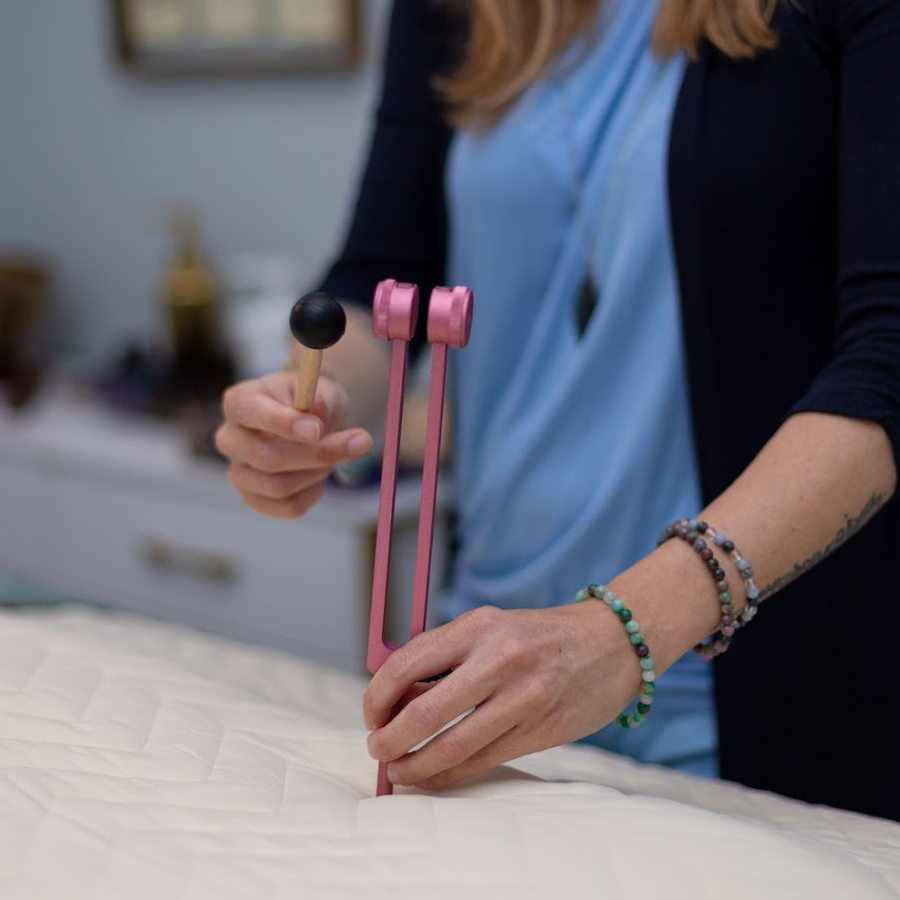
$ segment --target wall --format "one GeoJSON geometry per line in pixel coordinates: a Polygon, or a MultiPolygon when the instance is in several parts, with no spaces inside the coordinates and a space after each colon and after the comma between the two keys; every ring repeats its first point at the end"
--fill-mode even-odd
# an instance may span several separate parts
{"type": "Polygon", "coordinates": [[[90,360],[104,360],[128,337],[150,335],[162,328],[157,285],[171,245],[158,212],[167,201],[188,200],[199,207],[212,260],[218,264],[244,251],[284,252],[297,260],[309,281],[334,247],[342,228],[369,126],[387,0],[362,0],[367,47],[363,66],[349,74],[214,81],[142,81],[119,70],[111,50],[109,0],[0,0],[0,249],[38,253],[51,264],[55,277],[52,310],[41,336],[59,357],[74,354],[90,360]]]}

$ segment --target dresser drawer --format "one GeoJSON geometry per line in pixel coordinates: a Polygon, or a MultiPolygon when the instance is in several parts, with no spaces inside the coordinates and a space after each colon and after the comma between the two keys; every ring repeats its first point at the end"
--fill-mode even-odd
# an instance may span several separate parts
{"type": "Polygon", "coordinates": [[[204,505],[175,493],[131,485],[119,485],[69,478],[60,491],[58,569],[79,593],[114,604],[279,646],[350,669],[363,669],[370,586],[372,531],[369,525],[351,529],[316,520],[315,514],[295,523],[270,520],[244,509],[239,502],[204,505]]]}
{"type": "MultiPolygon", "coordinates": [[[[364,668],[379,490],[332,491],[310,515],[297,522],[272,521],[245,508],[227,480],[224,466],[186,453],[182,434],[169,423],[120,414],[61,387],[47,392],[25,416],[9,416],[0,408],[0,569],[29,580],[52,598],[80,598],[179,621],[238,638],[276,646],[357,672],[364,668]]],[[[419,483],[403,478],[398,485],[386,633],[396,641],[406,640],[415,564],[419,483]]],[[[432,585],[442,580],[446,562],[448,497],[443,488],[436,516],[432,585]]]]}

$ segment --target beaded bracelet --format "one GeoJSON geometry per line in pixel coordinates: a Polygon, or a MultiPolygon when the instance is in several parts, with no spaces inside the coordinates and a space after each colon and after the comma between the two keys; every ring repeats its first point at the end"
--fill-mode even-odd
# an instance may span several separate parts
{"type": "Polygon", "coordinates": [[[714,544],[720,547],[732,557],[744,584],[747,603],[735,619],[734,627],[738,628],[750,622],[756,615],[759,607],[760,593],[754,581],[754,572],[749,562],[737,549],[732,541],[703,521],[697,521],[696,530],[701,537],[711,538],[714,544]]]}
{"type": "Polygon", "coordinates": [[[708,660],[727,651],[736,630],[749,622],[757,613],[760,593],[753,580],[753,571],[749,563],[726,536],[704,522],[693,519],[682,519],[666,528],[658,541],[657,546],[676,536],[684,540],[695,549],[706,563],[712,574],[719,594],[721,618],[721,628],[709,638],[694,647],[694,651],[708,660]],[[732,557],[744,584],[746,604],[739,614],[735,614],[731,594],[725,574],[708,543],[708,538],[715,545],[732,557]]]}
{"type": "Polygon", "coordinates": [[[622,728],[637,728],[645,719],[650,710],[656,688],[654,665],[649,648],[631,610],[626,607],[624,601],[603,585],[593,584],[577,593],[574,602],[582,602],[589,599],[600,600],[610,607],[622,622],[638,657],[641,668],[642,680],[642,690],[637,702],[635,711],[630,714],[621,713],[615,721],[622,728]]]}

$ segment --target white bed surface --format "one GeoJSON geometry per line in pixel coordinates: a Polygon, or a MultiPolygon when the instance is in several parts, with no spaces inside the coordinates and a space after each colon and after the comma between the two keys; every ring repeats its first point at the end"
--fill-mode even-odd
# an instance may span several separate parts
{"type": "Polygon", "coordinates": [[[375,765],[367,755],[359,705],[364,682],[281,653],[129,615],[64,609],[0,612],[0,896],[5,900],[126,900],[198,898],[395,898],[425,900],[469,898],[684,898],[860,900],[900,897],[900,825],[643,766],[587,747],[564,747],[525,758],[476,782],[441,794],[402,793],[374,799],[375,765]]]}

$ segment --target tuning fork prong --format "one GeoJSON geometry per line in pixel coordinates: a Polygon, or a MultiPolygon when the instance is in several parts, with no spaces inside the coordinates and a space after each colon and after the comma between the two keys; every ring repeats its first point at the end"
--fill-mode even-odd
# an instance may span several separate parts
{"type": "Polygon", "coordinates": [[[410,635],[411,638],[425,630],[431,570],[435,516],[448,356],[448,348],[460,349],[467,344],[471,329],[473,306],[472,292],[466,287],[437,287],[431,292],[427,323],[427,337],[432,346],[432,359],[423,464],[421,497],[410,635]]]}
{"type": "Polygon", "coordinates": [[[416,286],[389,279],[379,283],[376,288],[373,306],[373,331],[377,338],[391,342],[391,356],[376,537],[373,572],[373,583],[367,656],[367,668],[374,675],[395,647],[387,641],[385,634],[386,607],[389,581],[390,561],[403,409],[404,390],[409,342],[414,333],[418,315],[419,292],[416,286]]]}

